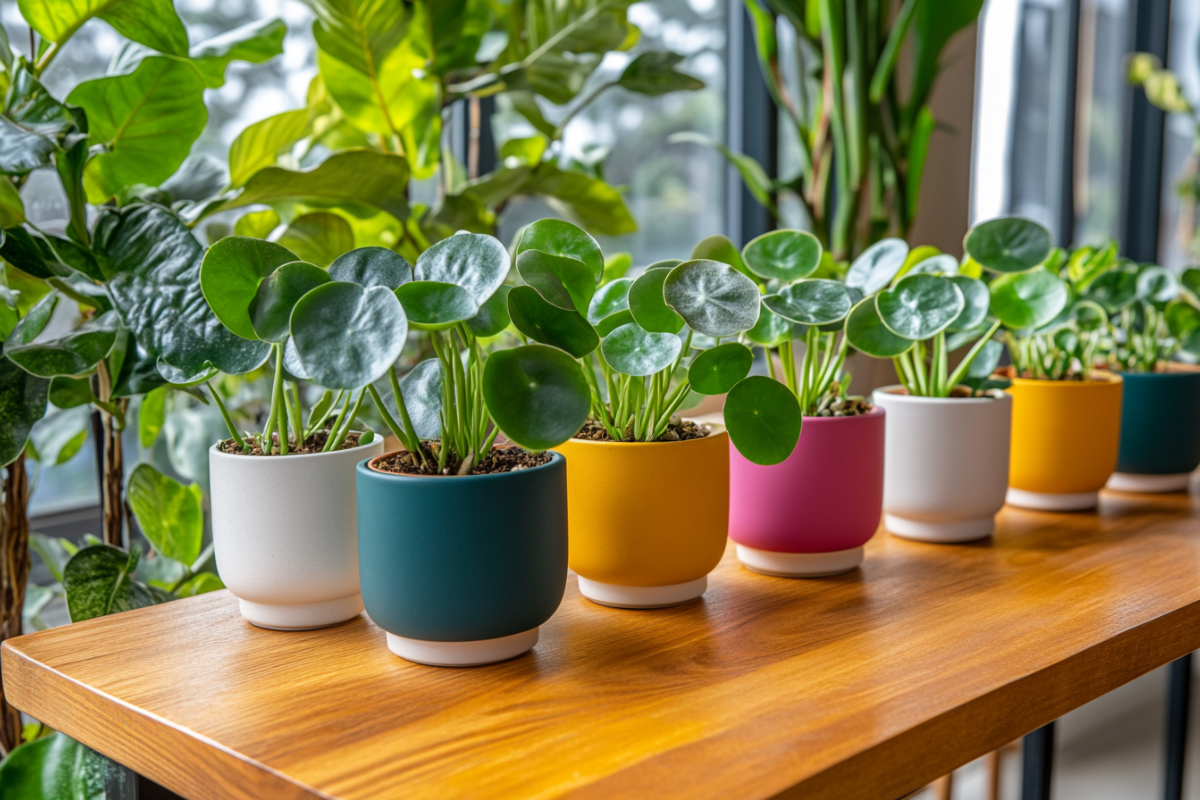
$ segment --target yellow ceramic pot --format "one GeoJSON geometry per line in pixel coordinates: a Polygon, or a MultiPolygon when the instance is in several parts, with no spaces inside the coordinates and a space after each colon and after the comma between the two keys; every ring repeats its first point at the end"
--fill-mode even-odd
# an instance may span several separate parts
{"type": "Polygon", "coordinates": [[[713,425],[709,437],[679,442],[629,443],[570,440],[555,449],[567,458],[569,542],[569,567],[578,574],[581,594],[600,604],[628,608],[652,608],[676,605],[699,597],[707,589],[707,575],[721,560],[726,545],[729,498],[729,439],[722,427],[713,425]]]}
{"type": "Polygon", "coordinates": [[[1098,494],[1115,469],[1119,450],[1122,391],[1122,377],[1098,371],[1089,381],[1068,380],[1058,381],[1015,378],[1008,391],[1013,397],[1009,487],[1006,500],[1011,505],[1042,510],[1081,510],[1096,507],[1098,494]]]}

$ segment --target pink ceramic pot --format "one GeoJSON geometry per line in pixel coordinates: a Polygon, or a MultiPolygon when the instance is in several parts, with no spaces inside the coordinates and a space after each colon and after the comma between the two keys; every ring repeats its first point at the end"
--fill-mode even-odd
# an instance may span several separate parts
{"type": "Polygon", "coordinates": [[[836,574],[857,568],[863,557],[863,546],[876,533],[882,514],[884,475],[885,410],[877,405],[869,414],[855,417],[805,417],[798,445],[789,458],[774,466],[761,466],[748,461],[731,446],[729,537],[736,543],[740,562],[754,571],[785,577],[813,577],[836,574]]]}

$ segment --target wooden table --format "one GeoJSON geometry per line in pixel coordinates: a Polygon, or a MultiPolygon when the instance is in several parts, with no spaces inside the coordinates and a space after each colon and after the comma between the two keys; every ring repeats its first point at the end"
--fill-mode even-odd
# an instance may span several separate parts
{"type": "Polygon", "coordinates": [[[730,550],[701,602],[669,610],[629,611],[594,606],[579,596],[574,583],[534,653],[499,666],[460,670],[425,667],[401,661],[386,650],[383,632],[364,617],[324,632],[286,633],[254,629],[240,618],[232,596],[221,592],[28,635],[3,645],[5,687],[17,707],[189,798],[337,798],[454,800],[672,798],[821,798],[890,800],[1028,732],[1160,665],[1200,648],[1200,516],[1191,497],[1105,494],[1098,514],[1052,514],[1005,509],[993,540],[969,546],[936,546],[877,535],[860,572],[823,580],[765,578],[739,567],[730,550]]]}

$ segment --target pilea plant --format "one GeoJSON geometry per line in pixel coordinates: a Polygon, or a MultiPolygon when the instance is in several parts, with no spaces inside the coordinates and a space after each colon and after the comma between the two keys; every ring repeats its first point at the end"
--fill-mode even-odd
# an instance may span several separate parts
{"type": "Polygon", "coordinates": [[[1109,366],[1118,372],[1153,372],[1159,370],[1181,353],[1200,358],[1200,299],[1195,292],[1200,286],[1200,270],[1188,269],[1180,276],[1160,266],[1122,260],[1097,277],[1088,288],[1085,296],[1106,313],[1109,331],[1105,341],[1109,366]]]}

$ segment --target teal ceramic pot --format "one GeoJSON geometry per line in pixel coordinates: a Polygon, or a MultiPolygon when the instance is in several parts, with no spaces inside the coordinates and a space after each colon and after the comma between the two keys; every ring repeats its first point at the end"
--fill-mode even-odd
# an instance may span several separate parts
{"type": "Polygon", "coordinates": [[[562,600],[567,572],[568,530],[565,458],[555,452],[549,464],[509,473],[461,476],[403,476],[371,469],[376,457],[357,466],[357,494],[360,578],[364,605],[372,620],[386,631],[389,649],[408,660],[440,666],[469,666],[505,660],[529,651],[538,640],[538,627],[552,616],[562,600]]]}
{"type": "Polygon", "coordinates": [[[1200,371],[1175,371],[1152,373],[1125,372],[1119,452],[1117,470],[1108,483],[1109,488],[1147,492],[1179,491],[1188,489],[1191,474],[1200,464],[1200,371]]]}

